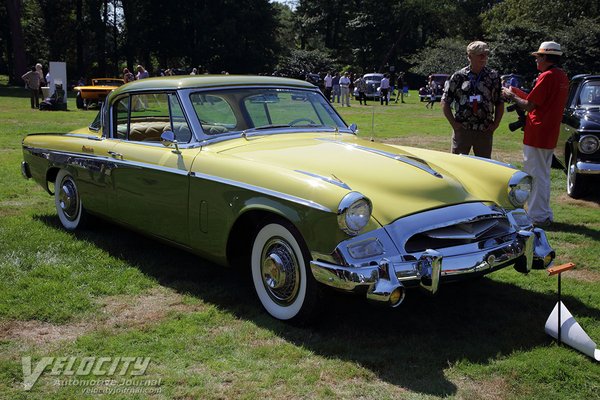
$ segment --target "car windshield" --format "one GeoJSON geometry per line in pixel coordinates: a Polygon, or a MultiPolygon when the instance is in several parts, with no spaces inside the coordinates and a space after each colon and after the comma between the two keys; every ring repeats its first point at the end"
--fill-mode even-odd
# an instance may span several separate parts
{"type": "Polygon", "coordinates": [[[365,80],[374,81],[381,81],[383,78],[383,76],[379,75],[368,75],[364,77],[365,80]]]}
{"type": "Polygon", "coordinates": [[[258,131],[265,129],[296,128],[308,128],[347,129],[345,123],[329,103],[319,92],[296,89],[256,88],[233,89],[195,92],[190,95],[190,99],[205,134],[214,135],[258,131]]]}
{"type": "Polygon", "coordinates": [[[579,99],[579,104],[583,106],[600,106],[600,81],[592,81],[594,82],[589,82],[585,84],[582,88],[580,92],[579,99]]]}

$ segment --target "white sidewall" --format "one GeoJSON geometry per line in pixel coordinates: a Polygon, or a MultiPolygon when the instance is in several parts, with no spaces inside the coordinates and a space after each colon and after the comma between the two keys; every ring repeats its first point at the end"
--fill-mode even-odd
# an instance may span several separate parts
{"type": "Polygon", "coordinates": [[[273,223],[264,226],[258,233],[253,244],[251,256],[251,265],[253,281],[257,295],[263,306],[269,314],[278,319],[283,320],[288,320],[296,316],[302,308],[306,294],[306,286],[307,280],[305,263],[302,251],[297,241],[288,229],[277,223],[273,223]],[[282,306],[273,301],[265,289],[261,273],[261,255],[264,245],[273,237],[280,237],[287,241],[295,253],[296,258],[299,264],[300,280],[299,292],[294,301],[289,306],[282,306]]]}
{"type": "MultiPolygon", "coordinates": [[[[72,230],[76,229],[79,225],[81,220],[82,212],[82,207],[81,203],[79,204],[77,217],[73,220],[69,220],[65,215],[60,205],[60,187],[63,181],[66,177],[72,181],[77,189],[78,190],[76,183],[71,174],[62,168],[57,175],[55,183],[55,205],[58,216],[60,221],[64,228],[68,230],[72,230]]],[[[81,201],[79,196],[78,192],[78,197],[79,201],[81,201]]]]}

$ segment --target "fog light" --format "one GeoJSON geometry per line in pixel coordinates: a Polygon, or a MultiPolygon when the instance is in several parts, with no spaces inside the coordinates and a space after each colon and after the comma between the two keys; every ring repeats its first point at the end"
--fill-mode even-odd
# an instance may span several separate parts
{"type": "Polygon", "coordinates": [[[391,307],[395,307],[401,304],[404,299],[405,295],[405,292],[403,287],[398,287],[390,294],[390,298],[389,299],[391,307]]]}
{"type": "Polygon", "coordinates": [[[348,245],[348,250],[351,256],[356,259],[362,259],[377,256],[383,254],[384,250],[383,246],[378,239],[374,238],[370,238],[359,242],[348,245]]]}

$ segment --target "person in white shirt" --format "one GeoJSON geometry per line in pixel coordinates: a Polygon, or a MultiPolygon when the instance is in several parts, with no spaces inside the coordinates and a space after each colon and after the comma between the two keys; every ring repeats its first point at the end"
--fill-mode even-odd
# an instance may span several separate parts
{"type": "Polygon", "coordinates": [[[350,107],[350,87],[351,81],[349,77],[349,73],[347,71],[340,79],[341,100],[341,104],[343,107],[345,103],[348,107],[350,107]]]}
{"type": "Polygon", "coordinates": [[[388,74],[384,74],[384,76],[380,84],[380,103],[382,106],[384,102],[384,100],[386,105],[388,105],[389,100],[388,96],[390,87],[390,82],[388,76],[388,74]]]}
{"type": "Polygon", "coordinates": [[[329,72],[328,72],[324,79],[325,90],[324,94],[328,101],[331,101],[331,97],[333,85],[333,78],[329,72]]]}

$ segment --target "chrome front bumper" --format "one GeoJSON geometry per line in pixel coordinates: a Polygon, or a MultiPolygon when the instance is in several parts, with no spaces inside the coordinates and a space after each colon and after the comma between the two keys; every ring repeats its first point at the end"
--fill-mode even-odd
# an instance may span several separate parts
{"type": "MultiPolygon", "coordinates": [[[[395,304],[389,299],[394,290],[400,289],[404,298],[404,286],[419,286],[432,294],[437,292],[440,282],[447,280],[459,279],[474,275],[483,275],[513,264],[517,271],[525,273],[529,272],[533,266],[544,267],[548,266],[554,258],[554,253],[547,240],[545,233],[542,229],[530,227],[513,232],[509,239],[500,244],[483,248],[480,243],[437,250],[427,249],[417,256],[386,253],[377,260],[371,259],[368,263],[341,265],[333,260],[318,259],[314,254],[311,269],[316,281],[343,291],[354,292],[366,291],[366,295],[369,300],[394,306],[400,304],[401,300],[395,304]]],[[[384,240],[380,235],[377,240],[384,240]]]]}
{"type": "Polygon", "coordinates": [[[600,165],[599,163],[587,162],[578,161],[576,164],[575,172],[581,174],[600,174],[600,165]]]}

